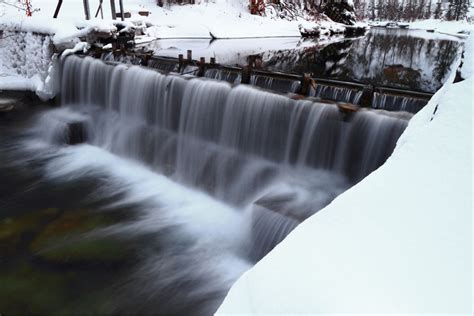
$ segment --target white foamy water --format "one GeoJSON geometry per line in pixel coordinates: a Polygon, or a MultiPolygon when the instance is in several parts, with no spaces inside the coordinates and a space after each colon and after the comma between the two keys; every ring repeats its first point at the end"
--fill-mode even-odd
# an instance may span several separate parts
{"type": "Polygon", "coordinates": [[[62,107],[42,114],[33,130],[33,136],[45,146],[34,148],[38,155],[47,150],[50,156],[45,171],[46,177],[59,183],[87,177],[105,179],[106,184],[100,187],[96,195],[113,199],[109,207],[135,205],[139,212],[138,219],[115,226],[102,233],[129,235],[153,234],[159,250],[149,253],[132,278],[134,284],[145,284],[130,295],[147,295],[160,292],[159,300],[165,302],[163,309],[171,313],[179,306],[202,305],[202,314],[212,313],[233,281],[250,266],[270,251],[301,222],[328,204],[339,194],[382,164],[390,154],[406,124],[406,119],[381,111],[359,111],[348,118],[335,106],[304,100],[297,101],[243,85],[232,87],[228,83],[163,75],[140,67],[111,66],[95,59],[72,56],[65,59],[62,72],[62,107]],[[179,289],[184,294],[181,298],[172,294],[179,289]],[[84,144],[67,146],[73,140],[84,144]]]}

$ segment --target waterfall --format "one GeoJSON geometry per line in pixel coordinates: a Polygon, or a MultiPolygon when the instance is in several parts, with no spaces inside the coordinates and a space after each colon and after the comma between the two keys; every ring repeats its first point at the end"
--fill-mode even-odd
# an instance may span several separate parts
{"type": "Polygon", "coordinates": [[[316,84],[316,88],[311,88],[309,95],[323,99],[325,99],[350,103],[357,105],[359,102],[362,95],[362,90],[340,87],[332,86],[330,85],[316,84]]]}
{"type": "Polygon", "coordinates": [[[399,136],[407,125],[407,119],[397,114],[372,110],[360,110],[347,117],[336,105],[320,103],[308,100],[294,100],[285,96],[259,90],[247,85],[231,86],[228,82],[161,74],[155,71],[136,66],[110,65],[89,57],[70,56],[63,61],[61,99],[62,107],[78,113],[87,133],[87,142],[120,156],[135,160],[179,183],[195,188],[235,207],[245,209],[249,216],[252,245],[251,257],[261,257],[275,246],[300,222],[326,205],[351,184],[360,180],[383,163],[391,153],[399,136]]]}
{"type": "MultiPolygon", "coordinates": [[[[300,86],[300,80],[291,79],[287,78],[281,78],[260,74],[253,74],[250,80],[250,84],[256,86],[260,87],[264,89],[285,93],[291,92],[296,93],[300,86]]],[[[225,81],[231,83],[236,84],[241,82],[241,72],[232,70],[224,69],[207,69],[204,76],[212,79],[225,81]]]]}
{"type": "Polygon", "coordinates": [[[150,60],[149,60],[147,65],[148,67],[162,71],[166,73],[173,72],[177,72],[178,70],[178,64],[173,62],[163,62],[158,60],[152,59],[150,60]]]}
{"type": "Polygon", "coordinates": [[[375,91],[372,107],[378,109],[383,109],[391,111],[404,111],[412,113],[416,113],[422,109],[427,103],[427,100],[418,98],[413,98],[404,96],[400,96],[388,94],[382,94],[375,91]]]}
{"type": "Polygon", "coordinates": [[[296,93],[300,86],[300,80],[293,79],[281,78],[270,76],[258,74],[257,75],[253,74],[251,78],[250,84],[266,89],[280,92],[285,93],[291,92],[296,93]]]}
{"type": "Polygon", "coordinates": [[[111,61],[135,65],[140,65],[142,62],[140,58],[134,55],[118,54],[114,54],[114,52],[109,51],[111,52],[106,52],[102,53],[101,58],[102,60],[107,61],[111,61]]]}
{"type": "Polygon", "coordinates": [[[239,71],[235,71],[223,69],[211,68],[212,69],[207,69],[204,76],[211,79],[220,80],[235,84],[240,83],[241,79],[241,72],[239,71]]]}

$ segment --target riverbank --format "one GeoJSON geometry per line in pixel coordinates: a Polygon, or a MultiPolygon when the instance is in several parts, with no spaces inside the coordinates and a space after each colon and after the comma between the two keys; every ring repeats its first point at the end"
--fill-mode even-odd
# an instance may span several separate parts
{"type": "MultiPolygon", "coordinates": [[[[342,33],[346,27],[342,24],[337,23],[324,16],[317,21],[311,20],[307,17],[296,17],[290,21],[286,19],[259,16],[250,14],[248,7],[248,1],[238,1],[218,0],[213,2],[190,5],[176,5],[164,7],[158,7],[155,0],[133,0],[126,1],[124,10],[127,14],[126,21],[146,27],[145,35],[154,39],[175,38],[244,38],[267,37],[301,37],[304,30],[316,30],[323,35],[327,36],[333,33],[342,33]]],[[[84,19],[82,0],[73,2],[64,2],[58,16],[58,20],[65,24],[76,23],[84,19]]],[[[38,0],[33,4],[42,10],[34,13],[34,17],[51,18],[56,7],[56,1],[38,0]]],[[[16,16],[16,18],[24,16],[22,12],[7,7],[3,18],[16,16]]],[[[110,3],[106,0],[103,4],[103,12],[105,20],[110,19],[110,3]]],[[[99,1],[90,0],[91,13],[96,11],[99,1]]]]}
{"type": "Polygon", "coordinates": [[[367,24],[372,27],[404,28],[412,30],[417,30],[426,31],[435,34],[454,36],[465,40],[474,29],[474,24],[463,21],[449,21],[441,20],[429,19],[427,20],[420,20],[412,22],[405,22],[383,21],[371,21],[367,24]]]}

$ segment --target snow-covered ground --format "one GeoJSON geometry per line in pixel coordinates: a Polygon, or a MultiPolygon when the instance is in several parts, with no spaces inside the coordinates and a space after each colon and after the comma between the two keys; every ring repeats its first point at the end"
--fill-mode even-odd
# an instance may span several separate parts
{"type": "Polygon", "coordinates": [[[426,20],[420,20],[412,22],[405,22],[381,21],[369,22],[368,24],[374,27],[379,26],[384,27],[391,23],[398,24],[398,25],[407,27],[412,30],[432,31],[436,34],[441,34],[454,36],[462,38],[467,38],[469,33],[474,30],[474,24],[463,21],[448,21],[432,19],[428,19],[426,20]]]}
{"type": "MultiPolygon", "coordinates": [[[[155,0],[129,0],[124,2],[124,11],[130,13],[131,17],[126,21],[143,21],[153,26],[149,30],[149,36],[157,38],[238,38],[261,37],[301,37],[300,26],[307,28],[323,26],[327,32],[331,30],[340,31],[344,29],[340,24],[328,21],[323,21],[317,24],[300,18],[294,21],[289,21],[253,15],[249,13],[247,0],[217,0],[209,2],[196,1],[197,5],[178,5],[164,8],[158,7],[155,0]],[[150,12],[147,17],[140,15],[139,12],[150,12]]],[[[85,19],[82,1],[64,1],[57,19],[68,24],[76,24],[85,19]]],[[[32,5],[41,11],[33,12],[35,17],[49,18],[53,16],[57,1],[49,0],[35,0],[32,5]]],[[[3,17],[10,16],[22,16],[25,14],[12,7],[4,7],[3,17]]],[[[111,18],[110,1],[103,1],[103,13],[106,20],[111,18]]],[[[94,17],[99,4],[99,0],[90,0],[90,14],[94,17]]]]}
{"type": "Polygon", "coordinates": [[[461,314],[472,315],[473,309],[473,266],[472,165],[473,133],[473,101],[474,79],[473,73],[474,36],[470,36],[466,48],[463,70],[464,81],[454,84],[449,83],[436,93],[427,106],[414,117],[399,141],[393,154],[384,165],[299,226],[279,245],[236,282],[218,311],[217,315],[256,314],[368,314],[461,314]]]}
{"type": "Polygon", "coordinates": [[[412,22],[409,24],[410,29],[433,30],[437,32],[442,34],[446,34],[458,36],[462,36],[463,33],[466,38],[470,32],[474,29],[474,25],[461,21],[444,21],[436,20],[430,19],[432,20],[423,20],[412,22]]]}

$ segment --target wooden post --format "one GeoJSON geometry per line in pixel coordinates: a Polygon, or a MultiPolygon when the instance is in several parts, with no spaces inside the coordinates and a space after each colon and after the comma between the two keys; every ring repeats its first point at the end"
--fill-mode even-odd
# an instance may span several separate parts
{"type": "Polygon", "coordinates": [[[124,16],[125,14],[123,4],[123,0],[119,0],[119,5],[121,13],[121,21],[124,21],[124,16]]]}
{"type": "Polygon", "coordinates": [[[211,57],[210,59],[210,63],[211,65],[215,65],[216,63],[216,58],[215,57],[211,57]]]}
{"type": "Polygon", "coordinates": [[[311,77],[309,73],[304,73],[301,79],[300,84],[300,88],[298,92],[298,94],[306,96],[309,94],[311,85],[315,90],[316,86],[316,85],[314,81],[311,77]]]}
{"type": "Polygon", "coordinates": [[[100,0],[98,9],[97,10],[95,15],[95,19],[96,17],[97,19],[99,12],[101,15],[102,20],[104,18],[103,16],[103,12],[102,8],[103,0],[100,0]]]}
{"type": "Polygon", "coordinates": [[[199,65],[199,69],[197,75],[199,77],[203,77],[205,73],[206,68],[205,65],[205,57],[201,57],[200,60],[199,65]]]}
{"type": "Polygon", "coordinates": [[[114,20],[116,19],[116,15],[115,0],[110,0],[110,4],[111,10],[112,19],[114,20]]]}
{"type": "Polygon", "coordinates": [[[58,4],[57,5],[54,13],[53,18],[57,18],[58,15],[62,4],[63,0],[58,0],[58,4]]]}
{"type": "Polygon", "coordinates": [[[181,72],[181,70],[184,66],[184,58],[183,54],[179,54],[178,57],[178,72],[181,72]]]}
{"type": "Polygon", "coordinates": [[[192,50],[187,50],[187,61],[190,62],[192,61],[192,50]]]}
{"type": "Polygon", "coordinates": [[[251,66],[246,66],[242,68],[241,81],[242,84],[250,84],[251,78],[251,66]]]}
{"type": "Polygon", "coordinates": [[[84,11],[86,20],[90,20],[90,13],[89,0],[83,0],[84,11]]]}
{"type": "Polygon", "coordinates": [[[360,105],[363,107],[371,107],[372,105],[375,88],[373,85],[370,84],[364,87],[362,95],[360,99],[360,105]]]}

